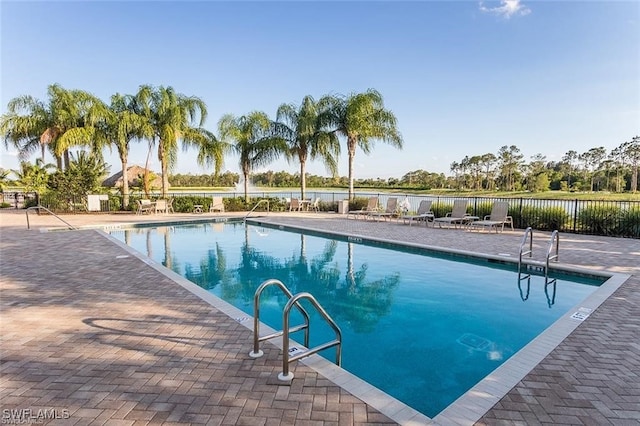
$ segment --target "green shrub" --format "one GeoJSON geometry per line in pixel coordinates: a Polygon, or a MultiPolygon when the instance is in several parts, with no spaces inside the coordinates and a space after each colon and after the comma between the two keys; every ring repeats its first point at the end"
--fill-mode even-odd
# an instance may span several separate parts
{"type": "MultiPolygon", "coordinates": [[[[225,212],[249,211],[261,201],[266,199],[270,202],[268,205],[269,211],[285,211],[286,207],[286,203],[283,199],[275,197],[266,198],[262,197],[256,198],[251,198],[247,204],[243,196],[237,197],[223,197],[223,203],[225,208],[225,212]]],[[[180,196],[174,198],[173,205],[175,213],[192,213],[195,205],[202,205],[203,212],[208,212],[213,198],[209,196],[180,196]]],[[[255,211],[267,211],[267,204],[263,202],[257,207],[255,211]]],[[[135,200],[132,198],[131,202],[135,205],[135,200]]]]}
{"type": "MultiPolygon", "coordinates": [[[[209,207],[211,203],[212,199],[211,197],[195,196],[185,196],[183,197],[178,197],[174,198],[173,203],[173,208],[176,213],[192,213],[195,205],[203,205],[203,211],[208,211],[209,207]]],[[[225,210],[226,208],[226,199],[224,199],[225,203],[225,210]]]]}
{"type": "Polygon", "coordinates": [[[431,210],[436,218],[442,217],[446,216],[447,213],[451,212],[453,208],[453,204],[451,203],[442,202],[436,201],[438,202],[432,203],[431,210]]]}
{"type": "Polygon", "coordinates": [[[357,210],[366,209],[368,204],[368,198],[360,197],[354,197],[354,199],[349,201],[349,209],[350,211],[357,210]]]}
{"type": "Polygon", "coordinates": [[[2,202],[1,204],[0,202],[0,208],[7,208],[12,207],[14,206],[10,203],[6,202],[2,202]]]}
{"type": "Polygon", "coordinates": [[[566,224],[569,220],[569,216],[563,207],[523,207],[518,222],[523,227],[531,227],[538,230],[563,230],[566,224]]]}
{"type": "Polygon", "coordinates": [[[120,195],[109,194],[109,207],[110,211],[117,211],[121,210],[122,199],[120,195]]]}
{"type": "Polygon", "coordinates": [[[614,206],[605,205],[601,206],[590,206],[583,209],[578,212],[577,220],[577,224],[581,231],[585,233],[600,235],[616,235],[616,230],[621,213],[621,208],[614,206]]]}
{"type": "Polygon", "coordinates": [[[338,208],[338,202],[336,201],[320,201],[319,206],[319,210],[325,212],[336,212],[338,208]]]}
{"type": "Polygon", "coordinates": [[[478,218],[482,219],[486,216],[490,215],[492,210],[493,202],[489,201],[482,201],[475,204],[475,216],[480,217],[478,218]]]}
{"type": "Polygon", "coordinates": [[[640,238],[640,207],[633,207],[621,211],[616,231],[616,235],[625,237],[640,238]]]}

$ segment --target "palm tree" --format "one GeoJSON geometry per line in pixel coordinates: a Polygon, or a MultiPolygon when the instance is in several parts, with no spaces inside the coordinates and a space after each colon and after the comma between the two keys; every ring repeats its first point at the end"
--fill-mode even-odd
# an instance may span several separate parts
{"type": "Polygon", "coordinates": [[[306,164],[307,160],[321,159],[331,174],[335,177],[337,173],[337,159],[340,153],[340,145],[335,133],[323,131],[319,117],[318,105],[311,96],[305,96],[299,108],[292,104],[283,104],[278,108],[276,122],[276,133],[284,139],[288,146],[286,153],[287,161],[297,158],[300,164],[301,199],[305,197],[306,183],[306,164]]]}
{"type": "Polygon", "coordinates": [[[1,193],[4,189],[5,185],[9,183],[10,182],[9,175],[11,172],[11,170],[7,170],[0,168],[0,191],[1,193]]]}
{"type": "Polygon", "coordinates": [[[34,164],[27,161],[20,161],[20,170],[11,170],[17,176],[17,183],[24,187],[24,192],[34,192],[41,193],[46,189],[50,176],[49,170],[56,167],[52,164],[45,164],[39,157],[34,164]]]}
{"type": "MultiPolygon", "coordinates": [[[[0,118],[0,134],[3,138],[7,147],[10,141],[19,151],[21,159],[27,159],[36,149],[41,149],[43,162],[46,146],[55,156],[59,170],[63,168],[63,158],[65,168],[69,167],[69,148],[80,143],[72,134],[66,135],[69,130],[83,128],[96,107],[100,107],[100,102],[97,98],[86,92],[78,90],[66,90],[59,85],[55,84],[48,87],[48,102],[44,103],[30,96],[24,96],[12,99],[8,104],[8,112],[0,118]]],[[[102,147],[91,144],[91,148],[97,155],[102,147]]],[[[87,141],[83,140],[82,145],[87,141]]]]}
{"type": "Polygon", "coordinates": [[[224,163],[224,154],[231,149],[230,145],[218,139],[212,132],[202,129],[201,132],[201,137],[199,141],[196,145],[198,148],[197,163],[204,167],[213,167],[216,180],[224,163]]]}
{"type": "Polygon", "coordinates": [[[239,163],[244,179],[244,192],[245,202],[249,203],[248,190],[248,184],[251,172],[254,168],[263,166],[275,160],[287,148],[283,138],[272,136],[275,134],[273,124],[265,113],[255,111],[237,118],[230,114],[224,115],[220,120],[218,126],[221,140],[226,144],[232,144],[232,149],[239,155],[239,163]]]}
{"type": "Polygon", "coordinates": [[[389,110],[385,109],[382,95],[374,89],[370,89],[363,93],[354,93],[347,96],[325,96],[319,102],[320,109],[324,111],[320,115],[320,123],[325,127],[331,128],[336,133],[346,138],[349,167],[349,200],[354,198],[354,160],[357,146],[366,154],[370,154],[374,141],[379,140],[401,149],[403,145],[403,140],[397,128],[395,115],[389,110]]]}
{"type": "Polygon", "coordinates": [[[130,142],[135,139],[153,138],[153,129],[147,119],[137,111],[135,97],[130,95],[122,95],[117,93],[112,96],[108,114],[104,123],[104,130],[110,143],[116,147],[121,162],[123,183],[122,184],[122,210],[126,209],[129,205],[129,187],[128,164],[128,158],[130,146],[130,142]]]}
{"type": "Polygon", "coordinates": [[[161,164],[162,182],[162,196],[166,197],[168,186],[168,173],[175,165],[177,161],[177,153],[178,141],[181,140],[186,146],[199,143],[203,137],[203,131],[201,127],[204,123],[207,113],[206,103],[196,97],[189,97],[176,92],[172,87],[161,87],[156,88],[143,84],[136,95],[137,111],[146,118],[153,129],[153,136],[151,140],[151,145],[158,144],[158,158],[161,164]],[[192,124],[197,122],[197,127],[192,124]]]}

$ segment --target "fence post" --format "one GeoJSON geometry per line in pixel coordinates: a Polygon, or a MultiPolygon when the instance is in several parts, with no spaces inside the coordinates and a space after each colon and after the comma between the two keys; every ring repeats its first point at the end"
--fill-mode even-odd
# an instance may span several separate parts
{"type": "Polygon", "coordinates": [[[573,232],[576,233],[577,229],[577,221],[578,203],[578,199],[575,199],[574,202],[575,203],[574,205],[573,224],[573,232]]]}

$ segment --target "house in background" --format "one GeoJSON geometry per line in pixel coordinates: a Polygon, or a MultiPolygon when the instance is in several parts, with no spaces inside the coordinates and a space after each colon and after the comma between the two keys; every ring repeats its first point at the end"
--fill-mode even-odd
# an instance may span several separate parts
{"type": "MultiPolygon", "coordinates": [[[[135,188],[143,188],[143,178],[145,170],[144,168],[136,165],[134,165],[127,168],[127,175],[130,189],[135,188]]],[[[123,184],[123,173],[121,171],[109,177],[102,182],[102,186],[116,188],[121,188],[123,184]]],[[[162,177],[151,171],[152,177],[150,184],[152,189],[161,188],[162,186],[162,177]]]]}

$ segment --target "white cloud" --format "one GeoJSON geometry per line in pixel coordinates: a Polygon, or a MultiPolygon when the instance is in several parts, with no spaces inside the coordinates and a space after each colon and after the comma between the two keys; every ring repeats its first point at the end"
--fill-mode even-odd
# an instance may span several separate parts
{"type": "Polygon", "coordinates": [[[480,1],[479,8],[481,12],[493,14],[509,19],[513,16],[523,16],[527,15],[532,12],[526,5],[522,4],[520,0],[500,0],[500,6],[491,7],[485,6],[484,2],[480,1]]]}

